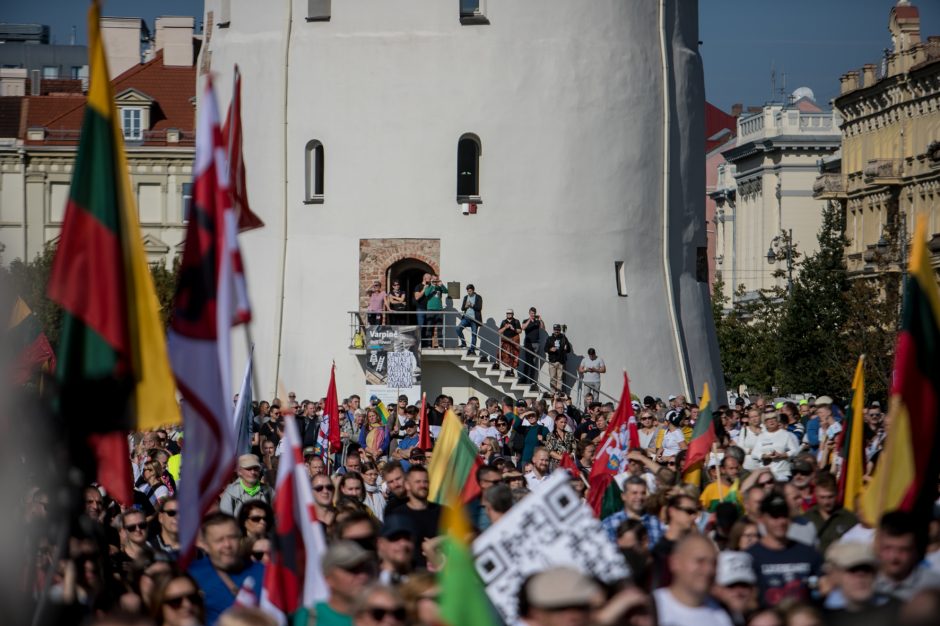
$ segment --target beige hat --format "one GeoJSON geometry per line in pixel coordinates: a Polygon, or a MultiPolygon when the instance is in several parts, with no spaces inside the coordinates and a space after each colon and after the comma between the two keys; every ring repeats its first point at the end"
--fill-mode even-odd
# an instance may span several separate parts
{"type": "Polygon", "coordinates": [[[830,405],[834,404],[832,398],[828,396],[821,396],[815,399],[815,405],[817,406],[830,405]]]}
{"type": "Polygon", "coordinates": [[[601,592],[600,587],[590,578],[578,570],[568,567],[555,567],[542,572],[532,577],[527,586],[527,597],[529,605],[537,608],[550,610],[572,607],[589,607],[594,603],[601,592]]]}
{"type": "Polygon", "coordinates": [[[245,454],[240,456],[238,460],[238,464],[239,468],[245,469],[257,467],[261,467],[261,463],[259,459],[256,455],[252,454],[245,454]]]}
{"type": "Polygon", "coordinates": [[[878,561],[871,546],[869,544],[861,542],[839,542],[830,546],[826,553],[826,561],[841,569],[849,569],[863,565],[877,566],[878,561]]]}
{"type": "Polygon", "coordinates": [[[371,559],[370,553],[353,541],[345,540],[341,540],[336,542],[327,550],[322,559],[322,567],[324,572],[339,568],[348,570],[357,567],[366,563],[371,559]]]}

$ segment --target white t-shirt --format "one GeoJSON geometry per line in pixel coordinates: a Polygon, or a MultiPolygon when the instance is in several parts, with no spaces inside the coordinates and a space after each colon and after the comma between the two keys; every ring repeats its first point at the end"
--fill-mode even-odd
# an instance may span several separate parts
{"type": "Polygon", "coordinates": [[[763,465],[762,456],[771,452],[785,453],[787,458],[770,462],[767,466],[774,475],[775,480],[781,481],[789,479],[791,475],[791,459],[799,453],[800,447],[796,436],[783,428],[781,428],[774,432],[765,431],[758,437],[753,449],[751,456],[759,465],[763,465]]]}
{"type": "Polygon", "coordinates": [[[668,587],[656,589],[653,593],[658,618],[657,625],[662,626],[733,626],[732,620],[714,599],[708,598],[703,606],[693,608],[680,603],[675,599],[668,587]]]}
{"type": "MultiPolygon", "coordinates": [[[[602,358],[598,357],[592,360],[592,359],[585,357],[582,361],[581,365],[586,368],[592,368],[599,369],[606,366],[602,358]]],[[[601,374],[598,372],[585,371],[583,374],[583,381],[586,383],[599,383],[601,379],[601,374]]]]}
{"type": "Polygon", "coordinates": [[[684,441],[684,433],[680,428],[672,431],[667,431],[664,435],[662,441],[662,446],[663,450],[662,455],[664,457],[670,457],[675,456],[681,451],[680,443],[684,441]]]}
{"type": "Polygon", "coordinates": [[[469,433],[469,437],[474,444],[479,448],[485,438],[490,437],[498,438],[499,434],[496,428],[487,426],[488,427],[475,426],[469,433]]]}

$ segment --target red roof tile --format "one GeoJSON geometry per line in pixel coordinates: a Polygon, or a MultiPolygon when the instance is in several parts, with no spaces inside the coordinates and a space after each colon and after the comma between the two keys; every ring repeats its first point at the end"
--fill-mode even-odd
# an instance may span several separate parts
{"type": "MultiPolygon", "coordinates": [[[[149,139],[145,136],[145,144],[166,145],[161,131],[173,128],[190,135],[181,138],[180,145],[192,145],[195,122],[195,111],[194,100],[196,84],[196,67],[168,67],[163,65],[163,52],[161,49],[151,61],[131,68],[112,80],[113,91],[116,95],[131,87],[154,99],[150,111],[150,127],[144,130],[159,133],[157,138],[149,139]]],[[[27,96],[20,126],[20,137],[24,139],[26,129],[32,127],[43,127],[50,131],[45,141],[26,143],[53,145],[68,145],[76,143],[83,119],[85,98],[81,95],[62,94],[53,96],[27,96]]]]}

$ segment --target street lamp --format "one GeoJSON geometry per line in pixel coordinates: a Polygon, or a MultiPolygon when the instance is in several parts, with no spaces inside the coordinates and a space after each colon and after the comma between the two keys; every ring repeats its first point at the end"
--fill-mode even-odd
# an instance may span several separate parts
{"type": "Polygon", "coordinates": [[[789,229],[786,241],[781,242],[781,236],[775,236],[772,240],[766,256],[767,262],[772,265],[781,260],[785,260],[786,264],[788,277],[787,288],[788,296],[792,297],[792,291],[793,279],[792,272],[793,268],[792,247],[792,229],[789,229]]]}

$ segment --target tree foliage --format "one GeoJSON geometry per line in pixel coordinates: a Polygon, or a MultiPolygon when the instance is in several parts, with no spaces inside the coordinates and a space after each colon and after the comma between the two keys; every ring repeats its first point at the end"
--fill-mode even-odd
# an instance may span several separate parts
{"type": "MultiPolygon", "coordinates": [[[[0,254],[0,281],[8,287],[12,294],[20,295],[41,322],[43,329],[53,346],[57,345],[61,329],[62,313],[61,307],[46,296],[46,287],[49,278],[56,249],[55,245],[49,244],[29,262],[18,258],[8,264],[4,263],[0,254]]],[[[150,269],[161,310],[161,316],[165,326],[169,324],[173,298],[176,288],[179,260],[176,258],[172,271],[160,263],[151,264],[150,269]]]]}
{"type": "Polygon", "coordinates": [[[781,395],[800,393],[822,393],[848,398],[855,364],[860,354],[866,354],[866,385],[869,399],[886,397],[890,380],[898,315],[899,284],[896,276],[883,273],[874,278],[848,278],[844,254],[848,241],[845,235],[844,213],[836,203],[829,203],[825,209],[816,253],[796,262],[799,270],[790,293],[783,289],[765,290],[748,299],[742,286],[737,287],[734,305],[730,307],[722,293],[723,283],[716,281],[713,302],[722,363],[728,388],[744,384],[752,391],[775,392],[781,395]]]}

